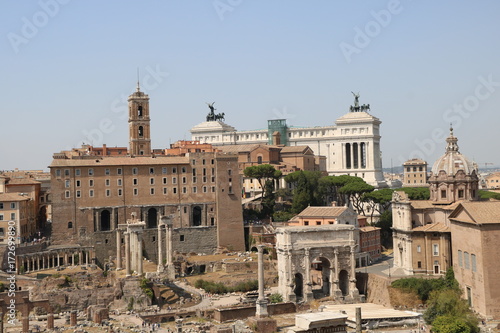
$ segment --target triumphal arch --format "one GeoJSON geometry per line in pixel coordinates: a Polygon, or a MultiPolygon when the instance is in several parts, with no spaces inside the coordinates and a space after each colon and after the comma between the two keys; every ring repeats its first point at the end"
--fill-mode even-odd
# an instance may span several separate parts
{"type": "Polygon", "coordinates": [[[355,268],[355,255],[359,231],[353,225],[326,225],[320,226],[284,227],[276,229],[279,287],[279,292],[285,300],[295,302],[303,300],[309,301],[316,297],[332,297],[337,300],[359,300],[359,293],[356,287],[355,268]]]}

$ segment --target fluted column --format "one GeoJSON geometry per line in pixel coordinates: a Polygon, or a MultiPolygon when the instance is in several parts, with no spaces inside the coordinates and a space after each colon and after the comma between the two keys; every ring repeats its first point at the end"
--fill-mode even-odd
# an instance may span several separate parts
{"type": "Polygon", "coordinates": [[[117,251],[116,260],[116,269],[118,270],[122,269],[122,265],[121,248],[121,233],[119,229],[117,227],[116,232],[116,253],[117,251]]]}
{"type": "Polygon", "coordinates": [[[143,275],[143,259],[142,240],[142,234],[138,232],[136,235],[137,235],[137,252],[138,268],[138,275],[141,276],[143,275]]]}
{"type": "Polygon", "coordinates": [[[304,251],[304,255],[305,277],[305,282],[304,287],[305,285],[305,290],[303,291],[305,299],[305,301],[309,301],[313,299],[312,286],[310,274],[310,269],[311,265],[310,258],[310,249],[305,247],[304,251]]]}
{"type": "Polygon", "coordinates": [[[157,262],[158,260],[157,271],[159,272],[163,271],[163,267],[162,244],[162,239],[161,224],[158,223],[158,231],[157,235],[158,239],[158,255],[157,262]]]}
{"type": "Polygon", "coordinates": [[[130,234],[129,232],[125,232],[125,260],[126,276],[130,276],[131,275],[130,264],[130,234]]]}

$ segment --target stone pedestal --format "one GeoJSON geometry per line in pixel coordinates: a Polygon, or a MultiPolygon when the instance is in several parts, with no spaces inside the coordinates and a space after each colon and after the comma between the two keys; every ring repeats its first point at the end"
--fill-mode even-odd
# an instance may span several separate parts
{"type": "Polygon", "coordinates": [[[77,312],[78,311],[75,310],[71,311],[70,316],[70,326],[76,326],[77,324],[77,312]]]}
{"type": "Polygon", "coordinates": [[[30,332],[29,327],[29,317],[25,316],[23,316],[22,319],[22,333],[28,333],[30,332]]]}
{"type": "Polygon", "coordinates": [[[50,312],[47,316],[47,329],[54,329],[54,315],[51,313],[50,312]]]}
{"type": "Polygon", "coordinates": [[[251,317],[253,318],[249,318],[248,323],[249,321],[249,326],[255,331],[261,333],[272,333],[277,331],[277,321],[273,319],[268,317],[266,318],[259,318],[251,317]]]}

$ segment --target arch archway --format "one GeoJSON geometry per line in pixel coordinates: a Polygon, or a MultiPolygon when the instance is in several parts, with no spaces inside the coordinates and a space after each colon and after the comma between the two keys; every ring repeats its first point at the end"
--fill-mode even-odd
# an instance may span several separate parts
{"type": "Polygon", "coordinates": [[[200,206],[194,206],[192,212],[192,225],[195,226],[199,226],[201,225],[202,215],[202,210],[200,206]]]}
{"type": "Polygon", "coordinates": [[[158,219],[157,210],[156,208],[150,208],[147,213],[147,228],[156,228],[158,219]]]}
{"type": "Polygon", "coordinates": [[[327,258],[323,257],[316,257],[311,263],[312,267],[311,272],[311,279],[312,283],[316,286],[315,291],[323,294],[323,296],[330,296],[331,272],[331,266],[330,262],[327,258]]]}
{"type": "Polygon", "coordinates": [[[347,296],[349,293],[349,275],[347,271],[345,270],[341,270],[339,274],[339,287],[341,291],[343,296],[347,296]]]}
{"type": "Polygon", "coordinates": [[[296,273],[294,279],[294,285],[295,285],[294,289],[294,293],[297,299],[302,298],[303,296],[303,277],[301,273],[296,273]]]}
{"type": "Polygon", "coordinates": [[[102,210],[100,216],[100,231],[107,231],[111,230],[111,215],[109,210],[102,210]]]}

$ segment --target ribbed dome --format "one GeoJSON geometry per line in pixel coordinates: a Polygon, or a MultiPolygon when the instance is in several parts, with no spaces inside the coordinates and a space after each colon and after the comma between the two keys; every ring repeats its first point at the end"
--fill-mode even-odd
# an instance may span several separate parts
{"type": "Polygon", "coordinates": [[[435,176],[442,170],[446,172],[447,175],[455,175],[459,170],[463,170],[465,174],[469,175],[475,170],[477,174],[477,165],[471,161],[465,156],[460,153],[457,143],[458,139],[453,135],[453,128],[450,128],[450,134],[446,141],[447,142],[446,153],[437,160],[434,164],[432,168],[432,172],[435,176]]]}

